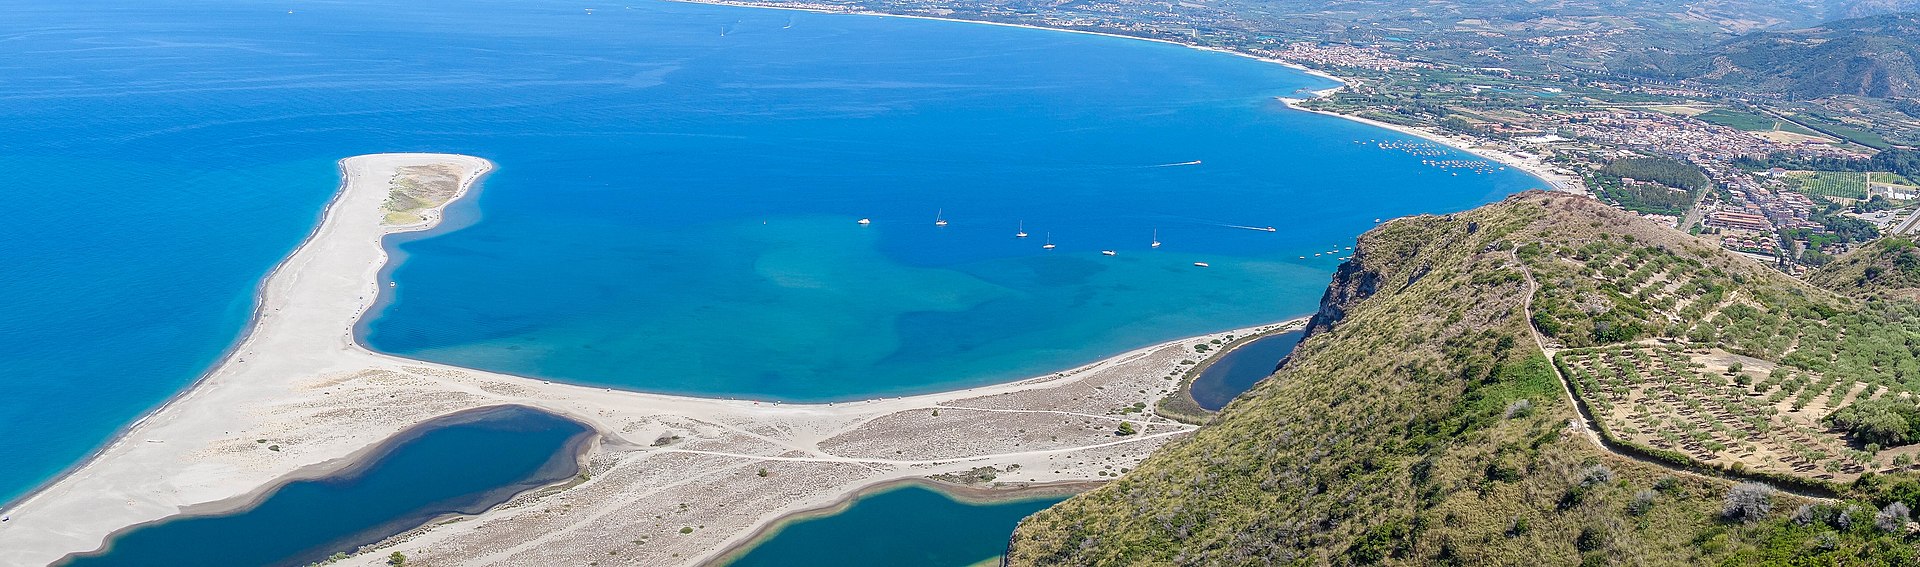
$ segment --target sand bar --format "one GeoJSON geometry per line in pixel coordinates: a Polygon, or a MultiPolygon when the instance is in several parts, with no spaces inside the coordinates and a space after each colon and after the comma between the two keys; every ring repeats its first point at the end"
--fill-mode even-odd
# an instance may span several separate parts
{"type": "Polygon", "coordinates": [[[1152,409],[1184,370],[1202,359],[1196,345],[1267,329],[1272,325],[1162,343],[1067,371],[1010,383],[925,395],[828,404],[793,404],[670,396],[575,386],[394,357],[367,351],[354,341],[354,326],[379,295],[386,234],[432,228],[446,204],[465,195],[492,166],[481,158],[446,154],[378,154],[342,159],[343,186],[315,231],[263,284],[253,327],[231,356],[190,389],[136,424],[91,460],[6,512],[12,521],[0,524],[0,565],[42,565],[71,553],[95,550],[115,530],[180,514],[241,506],[262,488],[290,478],[322,476],[404,429],[439,416],[491,405],[520,403],[589,423],[599,434],[581,457],[587,479],[532,491],[480,515],[434,524],[397,536],[339,564],[380,565],[391,550],[437,565],[542,564],[656,565],[697,564],[744,540],[781,516],[828,506],[875,483],[966,473],[990,466],[1008,486],[1105,480],[1194,428],[1152,414],[1119,411],[1140,402],[1152,409]],[[1113,433],[1121,421],[1140,431],[1127,437],[1113,433]]]}

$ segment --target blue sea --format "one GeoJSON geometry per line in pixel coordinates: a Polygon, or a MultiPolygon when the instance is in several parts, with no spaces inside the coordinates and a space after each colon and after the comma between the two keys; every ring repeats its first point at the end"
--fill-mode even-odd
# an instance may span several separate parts
{"type": "Polygon", "coordinates": [[[1049,372],[1167,339],[1283,319],[1312,311],[1340,251],[1378,218],[1469,208],[1543,183],[1510,170],[1478,175],[1426,167],[1418,156],[1369,143],[1405,137],[1346,121],[1287,110],[1275,98],[1331,83],[1273,64],[1152,42],[986,25],[654,2],[209,0],[170,2],[105,0],[76,3],[0,2],[0,267],[0,425],[0,500],[15,498],[60,472],[201,375],[244,330],[258,281],[308,233],[337,184],[336,159],[376,151],[435,151],[477,154],[500,165],[474,199],[457,206],[458,228],[394,241],[396,287],[362,331],[365,344],[386,352],[530,376],[658,392],[816,401],[947,389],[1049,372]]]}

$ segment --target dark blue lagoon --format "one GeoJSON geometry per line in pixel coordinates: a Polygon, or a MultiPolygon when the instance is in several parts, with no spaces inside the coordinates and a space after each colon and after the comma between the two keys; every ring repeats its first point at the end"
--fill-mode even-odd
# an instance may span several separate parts
{"type": "Polygon", "coordinates": [[[238,565],[287,566],[306,565],[424,524],[435,517],[456,513],[479,513],[522,491],[568,478],[577,473],[577,449],[592,433],[586,426],[551,414],[519,406],[502,406],[458,414],[427,422],[390,441],[350,469],[323,478],[292,481],[269,491],[257,505],[232,513],[187,516],[135,527],[112,538],[102,554],[70,558],[63,566],[163,566],[238,565]]]}
{"type": "Polygon", "coordinates": [[[1015,525],[1023,518],[1065,499],[1056,497],[972,504],[914,484],[857,497],[845,510],[830,515],[793,521],[758,543],[728,565],[732,567],[782,566],[886,567],[908,565],[931,567],[959,567],[979,564],[1002,555],[1015,525]]]}
{"type": "Polygon", "coordinates": [[[1210,411],[1217,411],[1275,371],[1279,361],[1287,356],[1304,336],[1303,332],[1295,331],[1262,337],[1236,347],[1205,368],[1189,387],[1192,397],[1201,407],[1210,411]]]}
{"type": "Polygon", "coordinates": [[[19,497],[200,376],[245,329],[257,283],[312,227],[337,182],[336,159],[383,150],[477,154],[500,164],[476,199],[458,206],[470,224],[396,242],[395,287],[361,332],[367,345],[390,353],[576,383],[674,393],[831,401],[965,386],[1049,372],[1166,339],[1274,321],[1313,310],[1340,247],[1381,217],[1468,208],[1543,183],[1513,171],[1478,174],[1427,167],[1420,156],[1370,143],[1406,137],[1335,118],[1291,111],[1274,99],[1331,83],[1275,64],[1159,43],[975,24],[654,2],[607,4],[518,0],[298,3],[109,1],[0,4],[0,197],[6,201],[0,248],[0,380],[9,385],[0,400],[0,499],[19,497]]]}

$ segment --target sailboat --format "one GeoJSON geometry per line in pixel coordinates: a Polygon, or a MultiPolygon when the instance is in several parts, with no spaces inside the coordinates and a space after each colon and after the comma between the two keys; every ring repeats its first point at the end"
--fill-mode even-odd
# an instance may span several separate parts
{"type": "Polygon", "coordinates": [[[1157,239],[1157,229],[1154,229],[1153,234],[1153,239],[1151,243],[1150,247],[1157,248],[1163,244],[1157,239]]]}
{"type": "Polygon", "coordinates": [[[1057,246],[1051,242],[1050,237],[1050,233],[1048,233],[1046,239],[1046,243],[1041,247],[1044,249],[1050,250],[1055,248],[1057,246]]]}
{"type": "Polygon", "coordinates": [[[945,220],[942,215],[944,210],[937,210],[936,217],[935,225],[943,227],[948,225],[948,221],[945,220]]]}
{"type": "Polygon", "coordinates": [[[1023,220],[1019,222],[1019,227],[1015,235],[1017,239],[1018,238],[1025,238],[1029,236],[1024,230],[1024,222],[1023,220]]]}
{"type": "Polygon", "coordinates": [[[870,225],[872,221],[868,218],[862,218],[857,221],[857,223],[864,226],[866,225],[870,225]]]}

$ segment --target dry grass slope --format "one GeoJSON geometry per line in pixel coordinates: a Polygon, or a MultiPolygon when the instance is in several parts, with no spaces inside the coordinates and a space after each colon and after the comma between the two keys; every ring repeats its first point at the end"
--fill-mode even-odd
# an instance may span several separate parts
{"type": "Polygon", "coordinates": [[[1890,237],[1845,255],[1812,275],[1811,280],[1827,288],[1865,299],[1900,299],[1920,301],[1920,247],[1909,237],[1890,237]]]}
{"type": "MultiPolygon", "coordinates": [[[[1850,350],[1877,315],[1789,333],[1806,316],[1860,312],[1853,303],[1717,251],[1686,236],[1578,197],[1530,192],[1465,214],[1398,219],[1361,236],[1354,259],[1341,267],[1293,360],[1187,440],[1167,445],[1127,476],[1027,519],[1014,535],[1008,560],[1012,565],[1525,564],[1747,564],[1844,558],[1848,564],[1899,564],[1916,556],[1904,532],[1872,529],[1875,501],[1847,508],[1692,474],[1602,451],[1587,438],[1546,354],[1534,346],[1528,327],[1526,273],[1540,280],[1533,317],[1558,345],[1614,349],[1575,352],[1579,361],[1631,366],[1624,392],[1684,387],[1660,382],[1641,367],[1641,356],[1698,374],[1695,359],[1728,353],[1786,355],[1828,377],[1844,372],[1840,361],[1885,360],[1850,350]],[[1658,346],[1659,336],[1713,333],[1691,350],[1658,346]]],[[[1880,477],[1862,483],[1861,495],[1883,501],[1920,496],[1920,482],[1880,477]]],[[[1684,408],[1705,420],[1720,421],[1716,413],[1684,408]]]]}

